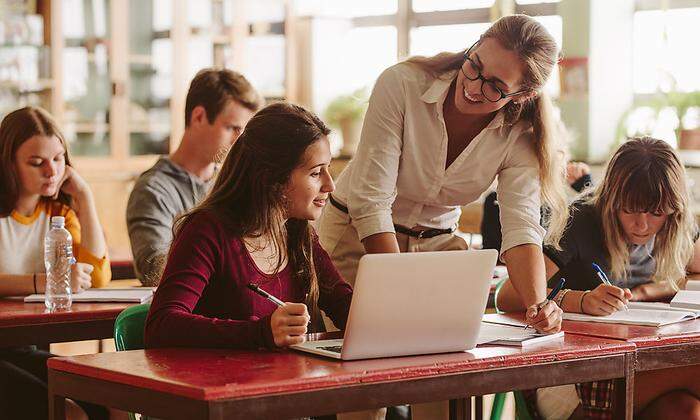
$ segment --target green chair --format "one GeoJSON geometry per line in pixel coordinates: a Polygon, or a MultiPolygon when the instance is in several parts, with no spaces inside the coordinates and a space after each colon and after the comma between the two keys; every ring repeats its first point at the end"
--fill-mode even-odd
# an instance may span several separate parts
{"type": "MultiPolygon", "coordinates": [[[[141,304],[126,308],[117,316],[114,326],[114,337],[116,349],[118,351],[135,350],[144,348],[144,329],[146,318],[151,304],[141,304]]],[[[136,420],[136,415],[128,412],[130,420],[136,420]]],[[[141,420],[147,420],[147,417],[141,416],[141,420]]]]}
{"type": "Polygon", "coordinates": [[[151,304],[141,304],[139,305],[131,306],[123,310],[116,318],[114,328],[114,334],[115,344],[117,351],[144,349],[144,329],[145,321],[151,304]]]}

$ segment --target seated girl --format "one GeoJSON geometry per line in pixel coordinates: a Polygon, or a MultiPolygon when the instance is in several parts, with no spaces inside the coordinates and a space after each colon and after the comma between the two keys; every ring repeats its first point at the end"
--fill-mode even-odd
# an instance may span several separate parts
{"type": "Polygon", "coordinates": [[[276,103],[261,110],[253,117],[229,153],[208,196],[194,209],[177,220],[174,229],[174,239],[160,283],[153,300],[145,327],[146,348],[165,347],[221,347],[247,349],[284,347],[303,342],[309,320],[313,331],[321,330],[323,323],[319,310],[323,310],[340,329],[344,328],[353,291],[335,269],[328,255],[321,247],[309,221],[317,219],[334,185],[328,170],[331,158],[328,138],[329,130],[316,116],[295,105],[276,103]],[[256,294],[247,287],[251,282],[287,303],[279,307],[256,294]]]}
{"type": "MultiPolygon", "coordinates": [[[[663,141],[647,137],[631,140],[622,145],[612,157],[602,181],[590,195],[585,195],[571,205],[571,219],[558,249],[545,248],[545,265],[550,284],[563,276],[567,279],[566,286],[576,290],[563,289],[553,300],[566,312],[577,312],[595,315],[606,315],[622,309],[630,301],[668,301],[685,281],[686,272],[700,272],[700,244],[686,184],[686,174],[680,159],[671,147],[663,141]],[[592,266],[595,262],[609,277],[612,285],[601,284],[592,266]]],[[[697,379],[698,369],[670,369],[639,373],[635,377],[635,414],[647,418],[688,418],[689,413],[700,413],[700,383],[697,379]]],[[[519,311],[524,310],[510,282],[506,281],[497,296],[497,307],[504,311],[519,311]]],[[[609,401],[581,401],[585,416],[600,413],[610,406],[609,401]]],[[[539,390],[537,399],[539,411],[545,415],[561,408],[546,406],[553,398],[541,398],[539,390]]],[[[557,387],[560,394],[568,391],[570,412],[578,406],[574,390],[557,387]]],[[[578,384],[582,395],[601,395],[585,391],[592,384],[578,384]]],[[[598,388],[612,385],[608,382],[597,384],[598,388]]]]}
{"type": "MultiPolygon", "coordinates": [[[[92,193],[87,183],[71,166],[66,141],[49,114],[39,108],[26,107],[7,114],[0,126],[0,297],[44,293],[46,280],[44,261],[44,237],[49,228],[51,216],[63,216],[73,239],[73,252],[78,262],[71,268],[71,287],[74,294],[91,287],[103,287],[110,281],[111,275],[104,236],[98,218],[92,193]]],[[[31,347],[0,349],[0,403],[2,412],[12,418],[44,418],[48,417],[46,359],[52,355],[31,347]]]]}

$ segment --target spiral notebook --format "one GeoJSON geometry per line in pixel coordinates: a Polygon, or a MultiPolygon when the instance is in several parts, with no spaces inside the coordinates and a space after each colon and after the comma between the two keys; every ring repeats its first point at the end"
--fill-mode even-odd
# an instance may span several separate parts
{"type": "MultiPolygon", "coordinates": [[[[153,296],[155,288],[151,287],[140,287],[136,288],[114,289],[88,289],[80,293],[72,295],[72,302],[109,302],[144,303],[150,300],[153,296]]],[[[43,303],[45,299],[45,294],[32,294],[24,298],[24,302],[29,303],[43,303]]]]}

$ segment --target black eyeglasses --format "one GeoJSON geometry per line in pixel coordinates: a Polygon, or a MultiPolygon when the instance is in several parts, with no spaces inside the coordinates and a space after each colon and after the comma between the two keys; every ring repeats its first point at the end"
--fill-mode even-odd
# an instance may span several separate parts
{"type": "Polygon", "coordinates": [[[480,41],[476,41],[467,51],[464,56],[464,62],[460,69],[464,76],[471,81],[481,80],[481,94],[490,102],[497,102],[505,98],[517,95],[528,91],[528,89],[524,89],[510,94],[505,94],[501,89],[496,86],[495,82],[484,77],[476,63],[470,58],[470,52],[480,41]]]}

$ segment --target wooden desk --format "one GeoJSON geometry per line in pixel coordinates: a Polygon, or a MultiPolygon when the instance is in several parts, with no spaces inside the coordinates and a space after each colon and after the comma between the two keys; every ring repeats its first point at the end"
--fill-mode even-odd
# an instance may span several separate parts
{"type": "Polygon", "coordinates": [[[700,365],[700,319],[677,323],[657,328],[646,326],[598,323],[573,321],[564,321],[562,328],[568,333],[622,340],[635,344],[637,348],[635,370],[639,372],[667,368],[700,365]]]}
{"type": "MultiPolygon", "coordinates": [[[[635,368],[637,372],[667,368],[700,365],[700,319],[682,322],[659,327],[575,321],[563,321],[562,329],[568,334],[619,340],[634,344],[637,348],[635,368]]],[[[514,313],[512,314],[500,314],[501,318],[523,320],[523,313],[514,313]]]]}
{"type": "MultiPolygon", "coordinates": [[[[22,297],[14,298],[0,298],[0,347],[6,347],[31,344],[40,345],[46,345],[52,343],[109,338],[113,337],[113,328],[115,319],[120,312],[132,304],[120,303],[73,303],[69,311],[49,312],[43,303],[24,303],[22,297]]],[[[110,287],[129,287],[133,281],[125,281],[114,281],[110,283],[110,287]]]]}
{"type": "Polygon", "coordinates": [[[631,417],[634,344],[619,341],[573,335],[560,342],[548,343],[527,350],[511,347],[481,347],[469,352],[342,362],[291,351],[261,352],[203,349],[174,349],[142,350],[49,359],[49,395],[53,419],[64,419],[64,397],[72,398],[162,418],[211,419],[236,418],[278,418],[317,415],[431,401],[455,400],[453,418],[468,418],[470,414],[465,396],[604,379],[616,379],[620,385],[622,403],[627,419],[631,417]]]}

